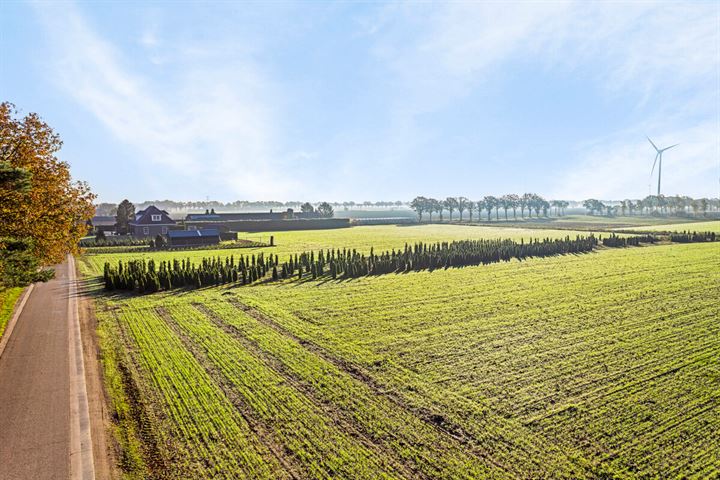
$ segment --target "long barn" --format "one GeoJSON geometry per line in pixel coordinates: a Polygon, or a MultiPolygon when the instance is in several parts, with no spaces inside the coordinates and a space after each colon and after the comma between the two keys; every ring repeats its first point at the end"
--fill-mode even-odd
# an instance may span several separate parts
{"type": "Polygon", "coordinates": [[[220,241],[220,233],[218,229],[214,228],[205,228],[207,229],[195,230],[172,230],[168,232],[169,246],[197,246],[218,244],[220,241]]]}

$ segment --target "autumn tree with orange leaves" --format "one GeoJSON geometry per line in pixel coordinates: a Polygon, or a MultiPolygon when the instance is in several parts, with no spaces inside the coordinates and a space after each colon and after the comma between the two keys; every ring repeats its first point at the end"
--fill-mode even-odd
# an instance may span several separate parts
{"type": "Polygon", "coordinates": [[[86,182],[77,182],[72,180],[68,164],[55,156],[62,146],[61,138],[34,112],[21,118],[13,104],[5,102],[0,104],[0,166],[7,172],[14,172],[15,177],[24,178],[19,187],[17,181],[0,182],[0,239],[28,240],[33,254],[40,264],[48,265],[63,261],[65,253],[77,253],[79,240],[88,232],[87,222],[94,214],[93,201],[95,197],[86,182]]]}

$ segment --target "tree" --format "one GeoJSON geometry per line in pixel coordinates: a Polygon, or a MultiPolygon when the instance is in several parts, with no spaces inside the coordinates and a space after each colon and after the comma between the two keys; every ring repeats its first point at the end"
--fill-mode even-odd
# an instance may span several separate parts
{"type": "Polygon", "coordinates": [[[115,216],[117,212],[117,204],[109,203],[100,203],[96,205],[96,215],[103,216],[115,216]]]}
{"type": "Polygon", "coordinates": [[[488,217],[488,221],[492,220],[491,219],[490,216],[493,209],[497,207],[498,203],[498,199],[496,197],[492,196],[485,196],[483,199],[484,208],[487,210],[488,217]]]}
{"type": "Polygon", "coordinates": [[[437,199],[431,198],[429,201],[430,208],[432,208],[437,214],[438,212],[440,222],[444,221],[443,220],[443,216],[444,206],[443,202],[437,199]]]}
{"type": "Polygon", "coordinates": [[[40,263],[38,258],[33,252],[33,240],[30,238],[17,239],[19,238],[0,237],[0,288],[23,286],[36,281],[44,281],[50,279],[55,273],[51,270],[39,271],[40,263]]]}
{"type": "Polygon", "coordinates": [[[699,200],[700,208],[701,212],[702,210],[703,216],[703,217],[707,216],[708,204],[708,199],[706,198],[702,198],[699,200]]]}
{"type": "Polygon", "coordinates": [[[41,265],[61,262],[67,253],[77,253],[79,241],[87,232],[87,222],[94,214],[94,196],[86,183],[72,181],[68,164],[57,159],[55,155],[63,145],[60,138],[37,114],[31,113],[22,118],[18,118],[18,112],[11,103],[0,103],[0,164],[4,164],[5,176],[17,175],[7,169],[23,169],[28,173],[31,189],[0,186],[0,237],[10,237],[18,239],[31,239],[26,244],[41,265]]]}
{"type": "Polygon", "coordinates": [[[300,208],[302,213],[313,213],[315,210],[313,206],[308,202],[306,202],[302,204],[300,208]]]}
{"type": "Polygon", "coordinates": [[[436,199],[432,198],[428,198],[426,202],[426,207],[429,214],[430,221],[432,222],[432,217],[433,213],[438,212],[440,213],[440,220],[442,220],[442,205],[440,201],[436,199]]]}
{"type": "Polygon", "coordinates": [[[116,221],[116,229],[118,234],[125,235],[129,233],[129,223],[133,221],[135,217],[135,207],[129,200],[125,199],[117,206],[116,221]]]}
{"type": "Polygon", "coordinates": [[[459,214],[460,218],[460,222],[462,222],[462,215],[464,210],[468,209],[468,205],[472,203],[465,197],[461,197],[463,196],[457,198],[457,207],[459,214]]]}
{"type": "Polygon", "coordinates": [[[527,207],[530,218],[531,216],[531,209],[534,198],[533,199],[534,194],[528,193],[524,193],[521,198],[520,196],[519,203],[521,211],[521,215],[524,219],[524,211],[527,207]]]}
{"type": "Polygon", "coordinates": [[[550,203],[544,199],[540,198],[540,204],[543,211],[543,216],[546,217],[548,216],[548,211],[550,208],[550,203]]]}
{"type": "Polygon", "coordinates": [[[421,196],[417,196],[411,201],[410,206],[417,214],[420,222],[422,222],[422,215],[428,207],[428,199],[421,196]]]}
{"type": "Polygon", "coordinates": [[[630,216],[632,216],[633,215],[636,208],[636,204],[631,200],[627,199],[629,200],[626,200],[627,208],[628,211],[630,216]]]}
{"type": "Polygon", "coordinates": [[[583,206],[588,210],[590,215],[594,215],[596,211],[602,213],[606,208],[604,204],[598,200],[594,199],[588,199],[583,202],[583,206]]]}
{"type": "Polygon", "coordinates": [[[328,218],[332,218],[334,214],[334,212],[333,208],[330,204],[326,202],[322,202],[318,207],[318,211],[322,217],[328,218]]]}
{"type": "Polygon", "coordinates": [[[452,219],[453,211],[458,208],[458,201],[456,198],[452,197],[447,197],[445,201],[443,203],[444,208],[449,211],[450,222],[451,221],[452,223],[452,219]]]}
{"type": "Polygon", "coordinates": [[[476,203],[472,201],[468,200],[467,203],[467,208],[469,212],[469,222],[472,222],[473,220],[473,213],[475,209],[476,205],[476,203]]]}
{"type": "Polygon", "coordinates": [[[520,198],[518,195],[514,194],[509,194],[504,196],[504,197],[508,203],[509,207],[513,210],[513,216],[515,220],[516,218],[516,210],[520,205],[520,198]]]}
{"type": "Polygon", "coordinates": [[[155,248],[160,249],[164,249],[167,245],[167,241],[165,237],[159,234],[155,236],[154,244],[155,248]]]}
{"type": "Polygon", "coordinates": [[[561,202],[561,215],[565,215],[565,208],[567,208],[570,204],[570,202],[563,200],[561,202]]]}
{"type": "Polygon", "coordinates": [[[550,203],[553,208],[555,208],[555,216],[560,216],[559,213],[559,212],[561,205],[562,202],[558,200],[552,200],[550,203]]]}
{"type": "Polygon", "coordinates": [[[505,219],[506,221],[508,220],[508,216],[507,212],[511,207],[511,202],[509,198],[509,195],[503,195],[503,196],[499,198],[499,203],[502,208],[503,208],[504,212],[505,219]]]}
{"type": "Polygon", "coordinates": [[[486,206],[485,199],[476,202],[478,213],[478,217],[479,221],[483,221],[481,219],[482,213],[486,208],[486,206]]]}

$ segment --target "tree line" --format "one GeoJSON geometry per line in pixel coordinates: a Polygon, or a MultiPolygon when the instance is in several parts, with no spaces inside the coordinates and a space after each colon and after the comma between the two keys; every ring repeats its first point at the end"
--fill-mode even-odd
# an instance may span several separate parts
{"type": "Polygon", "coordinates": [[[512,211],[513,219],[517,219],[518,209],[522,218],[525,218],[526,211],[530,218],[535,211],[535,216],[548,216],[549,209],[554,208],[557,216],[564,215],[566,209],[569,205],[569,201],[559,200],[548,201],[536,193],[526,193],[522,195],[509,194],[498,197],[492,196],[486,196],[477,202],[464,197],[448,197],[444,200],[419,196],[414,198],[410,203],[410,207],[417,213],[419,220],[423,221],[423,216],[427,214],[429,221],[433,221],[433,214],[437,214],[439,220],[443,221],[445,212],[448,213],[449,220],[453,221],[453,215],[457,210],[459,221],[463,221],[464,212],[468,212],[468,221],[472,223],[475,212],[479,222],[484,212],[487,216],[487,221],[491,221],[494,213],[495,221],[500,219],[501,211],[505,220],[509,219],[508,212],[512,211]]]}
{"type": "Polygon", "coordinates": [[[626,199],[619,202],[605,203],[596,199],[588,199],[583,202],[583,206],[590,215],[603,214],[607,216],[660,215],[670,215],[683,216],[691,213],[695,216],[706,216],[709,211],[720,211],[720,199],[702,198],[695,199],[687,196],[680,196],[650,195],[642,199],[626,199]]]}
{"type": "Polygon", "coordinates": [[[78,243],[87,231],[86,222],[93,216],[94,208],[92,203],[95,197],[85,182],[73,182],[68,164],[59,160],[56,156],[62,145],[60,137],[35,112],[22,117],[13,104],[6,102],[0,104],[0,288],[25,285],[33,281],[44,280],[52,276],[52,270],[39,271],[39,267],[62,262],[67,252],[74,253],[78,251],[78,243]]]}
{"type": "Polygon", "coordinates": [[[338,248],[304,252],[290,256],[287,261],[280,263],[277,255],[251,255],[239,256],[202,258],[197,264],[188,259],[156,262],[141,260],[118,261],[115,267],[108,262],[104,264],[103,279],[107,290],[127,290],[147,293],[178,288],[198,288],[233,283],[247,285],[260,281],[335,279],[346,279],[403,272],[443,269],[482,265],[518,259],[534,258],[591,252],[599,244],[609,248],[620,248],[667,241],[683,243],[698,242],[713,242],[719,240],[714,232],[684,232],[667,235],[650,234],[622,237],[612,234],[608,237],[580,236],[557,239],[547,238],[515,241],[508,239],[488,239],[430,243],[420,242],[375,254],[373,247],[367,255],[354,249],[338,248]]]}
{"type": "MultiPolygon", "coordinates": [[[[163,210],[179,212],[206,211],[214,210],[227,212],[248,211],[263,211],[273,209],[288,209],[301,210],[304,205],[314,205],[310,202],[296,201],[283,202],[279,201],[255,201],[239,200],[225,203],[217,201],[187,201],[157,200],[155,201],[144,201],[136,204],[136,208],[141,210],[153,205],[163,210]]],[[[319,202],[312,208],[318,208],[325,203],[332,208],[394,208],[401,207],[407,203],[399,201],[379,201],[373,202],[369,201],[361,202],[348,201],[340,202],[319,202]]],[[[116,216],[120,204],[108,202],[103,202],[96,205],[97,216],[116,216]]]]}

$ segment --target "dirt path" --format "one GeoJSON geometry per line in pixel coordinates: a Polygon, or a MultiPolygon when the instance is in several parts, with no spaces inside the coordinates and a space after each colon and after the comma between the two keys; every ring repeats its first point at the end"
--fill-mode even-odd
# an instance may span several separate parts
{"type": "Polygon", "coordinates": [[[66,262],[56,267],[56,278],[46,283],[37,284],[25,304],[0,359],[0,467],[0,479],[94,479],[95,475],[87,405],[83,356],[77,312],[77,300],[74,263],[66,262]]]}
{"type": "Polygon", "coordinates": [[[90,297],[80,295],[79,299],[79,317],[84,355],[86,384],[94,459],[95,475],[96,479],[113,479],[122,477],[116,465],[118,454],[110,437],[111,422],[110,413],[107,408],[108,400],[104,386],[100,350],[96,333],[97,321],[94,312],[94,303],[90,297]]]}

